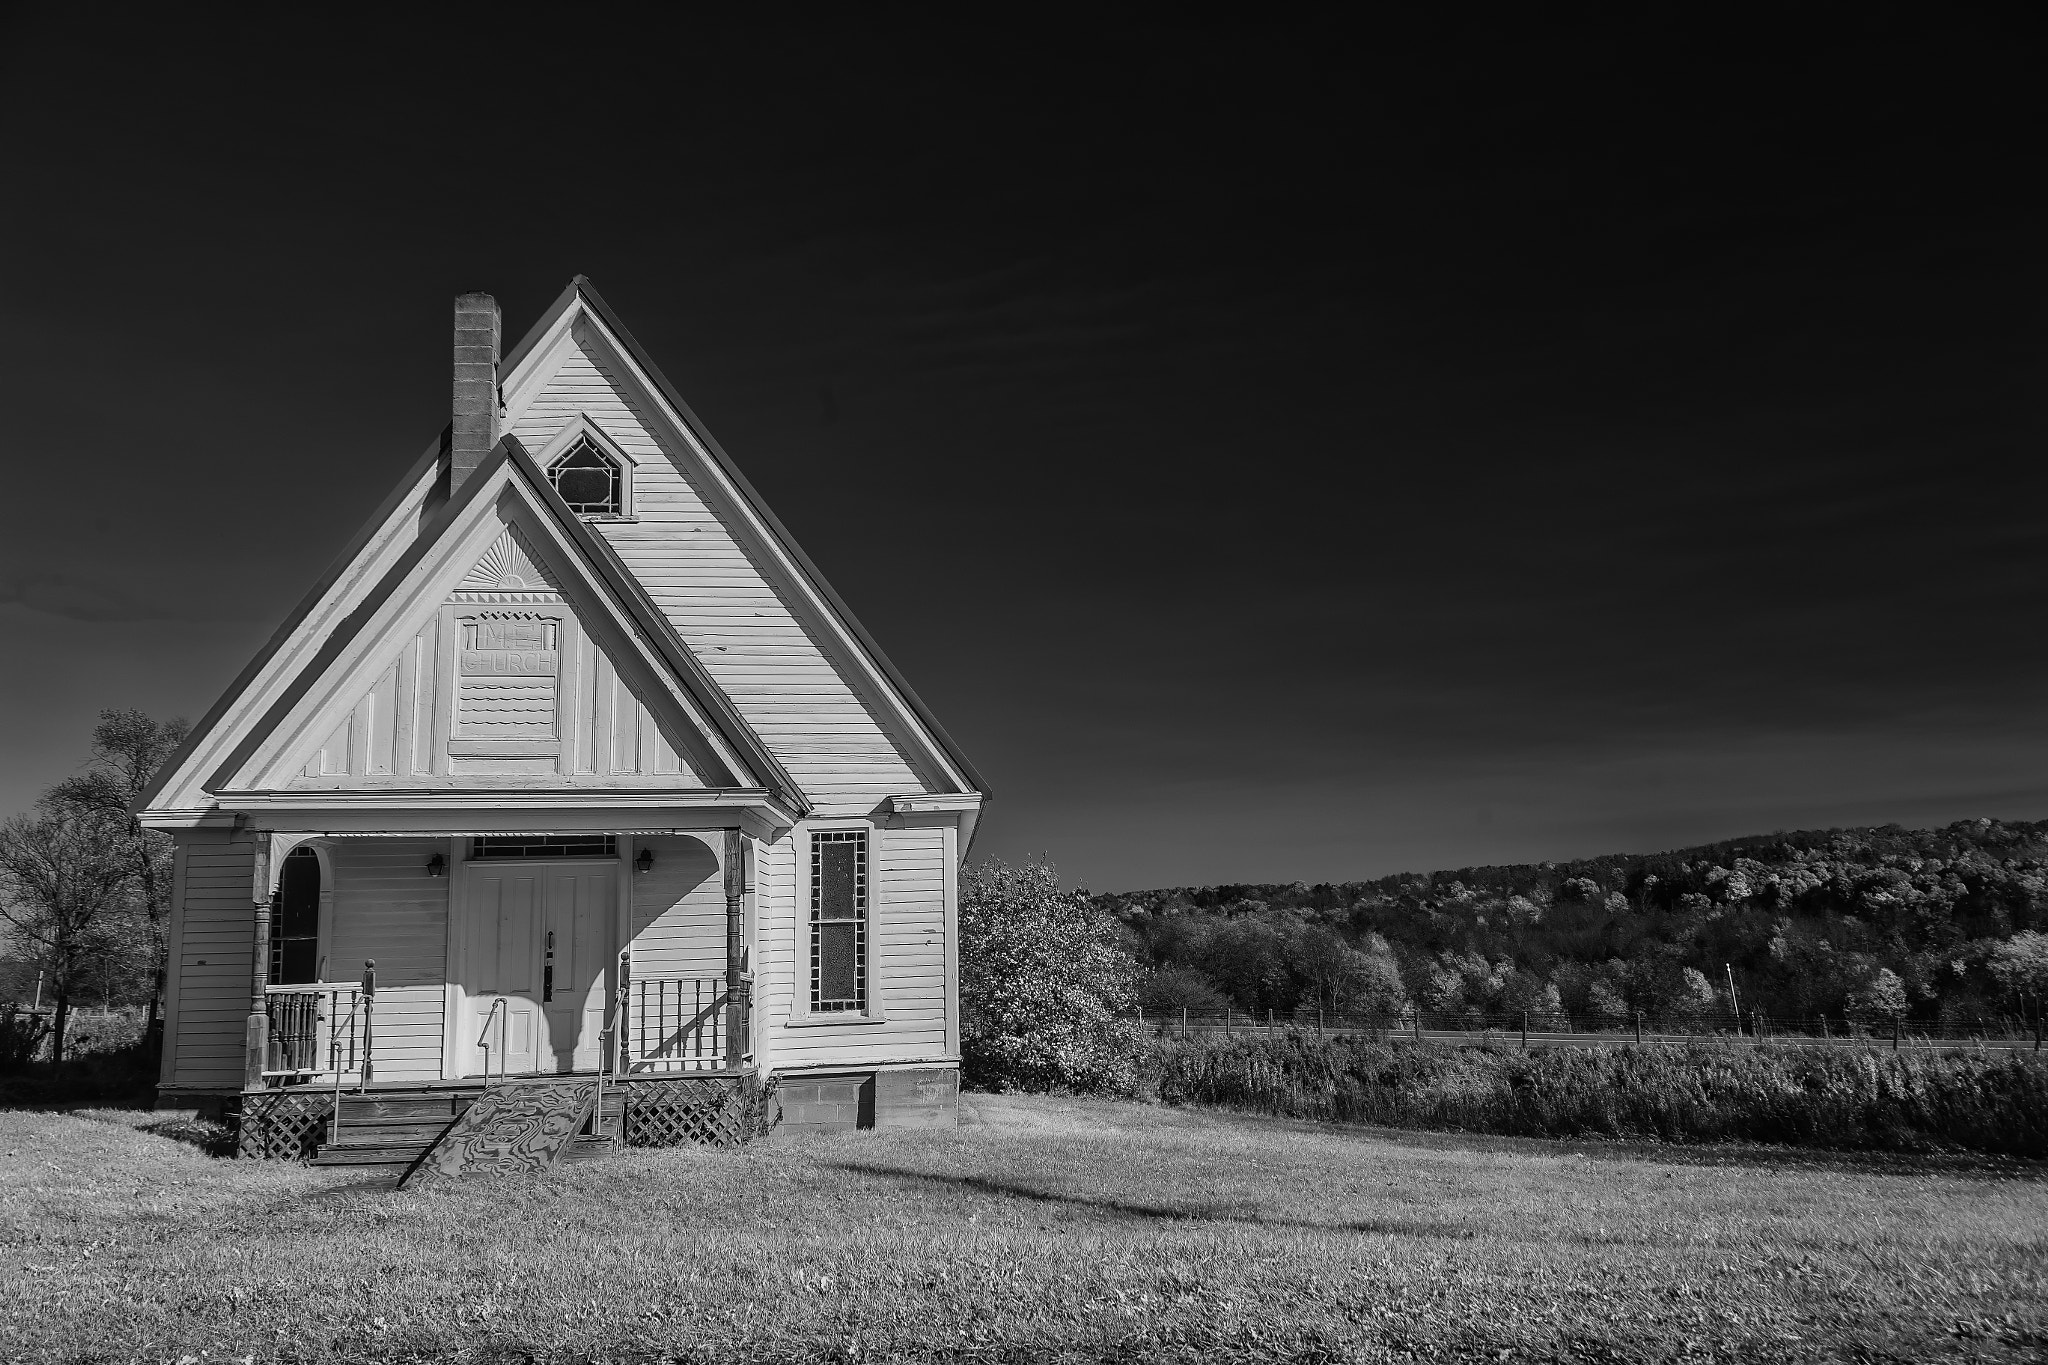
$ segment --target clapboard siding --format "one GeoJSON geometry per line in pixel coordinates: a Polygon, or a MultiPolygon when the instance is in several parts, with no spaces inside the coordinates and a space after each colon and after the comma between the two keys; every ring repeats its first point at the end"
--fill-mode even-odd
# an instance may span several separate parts
{"type": "Polygon", "coordinates": [[[723,880],[718,852],[704,841],[687,836],[641,838],[635,846],[652,852],[655,864],[646,874],[633,873],[632,905],[631,976],[636,981],[722,978],[726,965],[726,931],[723,880]]]}
{"type": "Polygon", "coordinates": [[[334,882],[331,936],[325,948],[330,979],[355,980],[367,959],[376,961],[378,986],[374,1017],[374,1060],[380,1080],[427,1080],[441,1076],[449,878],[427,876],[426,863],[446,842],[426,839],[335,839],[328,852],[334,882]]]}
{"type": "Polygon", "coordinates": [[[633,474],[634,522],[594,522],[735,706],[814,804],[833,813],[864,813],[885,796],[927,789],[898,745],[733,536],[711,511],[625,392],[580,345],[574,346],[513,423],[514,434],[531,448],[540,449],[579,414],[585,414],[637,462],[633,474]]]}
{"type": "Polygon", "coordinates": [[[799,836],[779,841],[773,861],[774,911],[761,916],[762,963],[770,976],[769,1050],[774,1068],[826,1065],[856,1066],[881,1060],[942,1059],[946,1057],[945,904],[945,843],[942,829],[877,829],[870,832],[870,992],[882,1002],[887,1018],[881,1022],[789,1026],[788,1022],[809,984],[806,841],[799,836]]]}
{"type": "Polygon", "coordinates": [[[250,1005],[254,919],[253,888],[255,843],[247,836],[229,842],[203,833],[188,836],[179,938],[170,957],[177,979],[178,1017],[171,1084],[238,1090],[243,1080],[245,1027],[250,1005]]]}

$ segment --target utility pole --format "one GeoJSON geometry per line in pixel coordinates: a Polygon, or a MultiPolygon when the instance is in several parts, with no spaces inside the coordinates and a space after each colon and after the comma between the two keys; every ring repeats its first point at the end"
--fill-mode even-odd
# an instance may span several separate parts
{"type": "Polygon", "coordinates": [[[1724,963],[1724,970],[1726,971],[1731,1000],[1731,1012],[1734,1017],[1738,1034],[1742,1032],[1739,1004],[1731,964],[1724,963]]]}

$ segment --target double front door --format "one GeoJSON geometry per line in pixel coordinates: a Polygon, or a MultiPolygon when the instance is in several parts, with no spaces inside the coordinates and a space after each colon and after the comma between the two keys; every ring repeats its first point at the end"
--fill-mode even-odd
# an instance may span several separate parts
{"type": "Polygon", "coordinates": [[[464,1002],[457,1045],[466,1076],[596,1071],[617,913],[617,863],[523,861],[467,864],[462,971],[464,1002]]]}

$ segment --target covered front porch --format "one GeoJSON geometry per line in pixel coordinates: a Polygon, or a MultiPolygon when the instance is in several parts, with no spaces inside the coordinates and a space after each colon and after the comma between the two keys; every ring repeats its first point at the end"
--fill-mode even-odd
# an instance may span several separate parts
{"type": "Polygon", "coordinates": [[[260,831],[256,848],[252,991],[245,1032],[242,1149],[252,1155],[312,1155],[308,1143],[323,1122],[318,1148],[378,1147],[380,1117],[403,1112],[408,1143],[423,1125],[446,1125],[488,1086],[593,1080],[615,1096],[584,1125],[589,1138],[630,1139],[626,1092],[640,1082],[700,1081],[691,1087],[654,1086],[666,1099],[638,1105],[640,1138],[648,1141],[677,1094],[722,1114],[757,1071],[752,870],[756,836],[737,818],[726,828],[623,828],[583,817],[516,829],[504,818],[462,831],[350,828],[353,820],[296,821],[326,828],[260,831]]]}

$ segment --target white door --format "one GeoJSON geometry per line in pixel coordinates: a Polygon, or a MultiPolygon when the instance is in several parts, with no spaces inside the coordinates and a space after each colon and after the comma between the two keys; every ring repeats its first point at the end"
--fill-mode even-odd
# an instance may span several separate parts
{"type": "Polygon", "coordinates": [[[612,864],[505,863],[469,863],[466,873],[463,1036],[456,1041],[468,1075],[586,1071],[596,1069],[616,890],[616,867],[612,864]]]}
{"type": "Polygon", "coordinates": [[[616,867],[612,865],[561,865],[547,875],[546,914],[542,940],[544,1017],[550,1055],[542,1059],[537,1070],[594,1072],[598,1067],[616,907],[616,867]]]}

